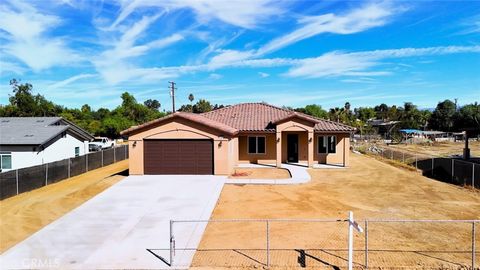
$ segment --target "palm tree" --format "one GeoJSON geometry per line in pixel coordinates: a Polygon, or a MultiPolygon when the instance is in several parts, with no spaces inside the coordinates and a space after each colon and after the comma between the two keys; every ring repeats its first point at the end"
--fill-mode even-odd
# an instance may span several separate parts
{"type": "Polygon", "coordinates": [[[192,113],[193,111],[193,107],[192,103],[193,105],[194,96],[191,92],[188,97],[188,98],[191,103],[192,113]]]}

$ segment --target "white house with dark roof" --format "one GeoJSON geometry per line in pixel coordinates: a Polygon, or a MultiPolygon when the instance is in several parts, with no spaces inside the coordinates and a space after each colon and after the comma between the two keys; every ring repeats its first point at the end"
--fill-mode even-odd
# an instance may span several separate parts
{"type": "Polygon", "coordinates": [[[5,171],[38,165],[68,158],[84,155],[88,153],[88,144],[94,137],[86,131],[67,120],[60,117],[0,117],[0,165],[1,171],[5,171]]]}

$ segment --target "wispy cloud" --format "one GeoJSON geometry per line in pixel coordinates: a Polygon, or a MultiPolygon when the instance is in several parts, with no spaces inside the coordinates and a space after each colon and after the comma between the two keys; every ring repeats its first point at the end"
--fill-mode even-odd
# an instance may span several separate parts
{"type": "Polygon", "coordinates": [[[263,72],[258,72],[258,75],[262,78],[266,78],[270,76],[270,74],[263,72]]]}
{"type": "Polygon", "coordinates": [[[94,74],[80,74],[68,78],[64,80],[54,83],[49,86],[49,89],[55,89],[67,86],[68,85],[79,80],[89,78],[95,77],[98,75],[94,74]]]}
{"type": "Polygon", "coordinates": [[[145,55],[149,51],[166,47],[180,41],[185,37],[178,33],[142,44],[137,44],[139,39],[145,32],[163,13],[160,13],[153,16],[145,16],[124,30],[119,38],[107,45],[112,48],[107,49],[100,54],[97,58],[92,61],[97,70],[108,83],[115,84],[134,78],[141,79],[145,77],[161,79],[178,76],[171,71],[159,69],[142,68],[130,63],[129,59],[145,55]]]}
{"type": "Polygon", "coordinates": [[[345,34],[352,34],[364,31],[376,27],[382,26],[388,23],[391,17],[397,15],[405,10],[405,8],[391,5],[384,2],[382,3],[370,3],[358,8],[349,11],[343,14],[337,15],[332,13],[316,16],[303,17],[299,22],[301,26],[292,32],[283,36],[274,39],[256,51],[256,55],[264,55],[305,39],[324,33],[345,34]]]}
{"type": "Polygon", "coordinates": [[[1,47],[2,52],[20,60],[28,66],[34,71],[37,72],[56,66],[60,66],[69,65],[82,59],[79,55],[70,49],[62,37],[50,37],[48,32],[62,23],[62,20],[57,16],[42,14],[34,7],[22,1],[15,1],[17,2],[3,3],[0,7],[0,29],[7,33],[4,43],[1,47]]]}
{"type": "Polygon", "coordinates": [[[212,20],[218,20],[233,25],[251,29],[256,27],[272,16],[283,14],[284,10],[278,3],[278,1],[268,0],[233,0],[229,1],[207,0],[179,0],[175,1],[171,0],[161,1],[137,0],[131,2],[121,1],[121,10],[119,15],[112,26],[114,27],[122,22],[132,13],[136,10],[142,8],[158,8],[162,10],[191,9],[196,15],[198,20],[202,23],[206,23],[212,20]]]}
{"type": "Polygon", "coordinates": [[[460,23],[460,26],[464,29],[457,33],[460,34],[471,34],[480,33],[480,15],[476,15],[476,16],[471,17],[464,20],[460,23]]]}
{"type": "Polygon", "coordinates": [[[464,53],[480,53],[480,46],[443,46],[438,47],[418,48],[406,48],[386,50],[379,50],[347,53],[338,51],[330,52],[315,58],[309,58],[300,60],[298,64],[291,68],[286,74],[287,76],[294,77],[318,78],[321,77],[354,76],[381,76],[391,74],[391,71],[379,70],[373,70],[374,67],[378,67],[384,64],[381,60],[385,59],[424,56],[440,55],[464,53]]]}

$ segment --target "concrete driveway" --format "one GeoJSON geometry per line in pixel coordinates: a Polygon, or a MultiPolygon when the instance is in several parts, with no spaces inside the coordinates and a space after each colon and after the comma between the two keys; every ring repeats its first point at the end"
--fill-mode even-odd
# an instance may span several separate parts
{"type": "MultiPolygon", "coordinates": [[[[0,256],[0,269],[29,268],[88,269],[126,269],[164,269],[169,267],[162,259],[169,260],[169,220],[174,219],[209,219],[217,201],[226,178],[219,176],[130,176],[111,187],[5,252],[0,256]]],[[[197,224],[175,231],[175,237],[183,240],[177,243],[177,249],[182,249],[182,245],[197,247],[205,228],[206,224],[197,224]]],[[[193,252],[176,253],[175,262],[177,266],[187,266],[191,263],[193,252]]]]}

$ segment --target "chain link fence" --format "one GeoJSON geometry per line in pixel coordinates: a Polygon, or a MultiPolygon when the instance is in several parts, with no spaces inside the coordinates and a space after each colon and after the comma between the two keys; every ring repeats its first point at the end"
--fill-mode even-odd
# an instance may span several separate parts
{"type": "Polygon", "coordinates": [[[44,164],[0,173],[0,199],[4,199],[21,193],[29,191],[72,177],[79,175],[84,173],[128,158],[128,145],[123,145],[101,151],[89,153],[90,154],[44,164]]]}
{"type": "Polygon", "coordinates": [[[354,146],[355,150],[382,158],[394,161],[422,171],[423,175],[440,181],[462,186],[468,186],[480,189],[480,164],[459,159],[454,158],[430,156],[423,154],[399,151],[373,144],[369,144],[367,145],[358,145],[354,146]]]}
{"type": "MultiPolygon", "coordinates": [[[[226,219],[224,220],[193,220],[171,221],[170,250],[170,261],[173,267],[199,267],[242,268],[246,269],[268,267],[274,269],[294,269],[298,268],[317,269],[347,269],[349,262],[348,249],[350,220],[292,219],[226,219]]],[[[477,249],[480,243],[480,220],[370,220],[356,220],[363,231],[354,231],[352,236],[353,240],[352,269],[476,269],[480,264],[480,255],[477,249]]]]}

